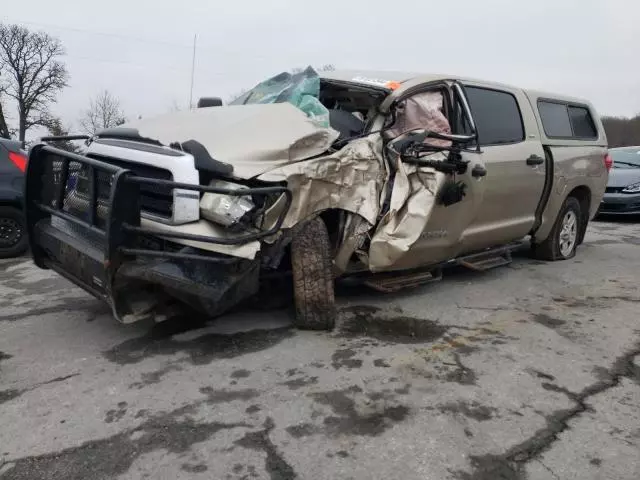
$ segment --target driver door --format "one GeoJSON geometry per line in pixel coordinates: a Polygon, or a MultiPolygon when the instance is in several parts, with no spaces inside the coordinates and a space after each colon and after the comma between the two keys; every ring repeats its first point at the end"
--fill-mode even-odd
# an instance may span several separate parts
{"type": "MultiPolygon", "coordinates": [[[[379,224],[372,238],[369,253],[369,266],[372,271],[386,271],[407,269],[436,264],[453,258],[459,254],[463,235],[478,214],[483,201],[484,183],[482,177],[474,177],[472,173],[474,167],[482,168],[482,158],[479,153],[468,151],[461,152],[462,160],[469,162],[465,174],[446,174],[426,166],[418,166],[396,155],[388,148],[392,140],[387,145],[385,152],[393,180],[389,210],[379,224]],[[457,203],[446,205],[442,200],[443,191],[458,183],[465,193],[457,203]]],[[[398,99],[399,107],[396,111],[396,122],[389,133],[394,138],[409,130],[420,128],[446,134],[463,134],[459,131],[464,122],[473,130],[473,123],[461,90],[454,85],[442,84],[413,91],[411,95],[398,99]]],[[[449,154],[450,143],[428,138],[424,141],[445,150],[428,155],[428,159],[445,160],[449,154]]]]}

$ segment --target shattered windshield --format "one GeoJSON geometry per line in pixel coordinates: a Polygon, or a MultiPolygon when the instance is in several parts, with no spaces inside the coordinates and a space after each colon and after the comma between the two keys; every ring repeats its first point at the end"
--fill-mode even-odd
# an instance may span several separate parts
{"type": "Polygon", "coordinates": [[[264,104],[289,102],[301,110],[318,125],[325,128],[329,127],[329,110],[319,101],[320,89],[320,77],[312,67],[308,67],[304,71],[297,73],[284,72],[262,82],[230,103],[232,105],[264,104]]]}

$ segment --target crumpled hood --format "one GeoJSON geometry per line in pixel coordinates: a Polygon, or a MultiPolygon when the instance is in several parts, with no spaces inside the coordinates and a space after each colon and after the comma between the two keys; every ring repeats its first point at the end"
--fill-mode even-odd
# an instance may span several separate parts
{"type": "Polygon", "coordinates": [[[202,144],[213,159],[233,165],[234,175],[239,178],[252,178],[277,167],[315,156],[327,151],[339,135],[336,131],[318,126],[300,110],[288,103],[211,107],[173,113],[127,123],[122,127],[135,128],[142,137],[155,139],[166,145],[176,142],[182,143],[189,140],[194,140],[202,144]]]}
{"type": "Polygon", "coordinates": [[[614,168],[609,172],[608,187],[625,187],[632,184],[640,182],[640,168],[614,168]]]}

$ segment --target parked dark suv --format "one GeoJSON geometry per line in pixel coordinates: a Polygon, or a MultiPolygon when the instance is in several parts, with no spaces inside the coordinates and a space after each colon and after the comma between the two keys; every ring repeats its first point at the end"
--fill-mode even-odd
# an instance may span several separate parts
{"type": "Polygon", "coordinates": [[[23,211],[23,182],[27,159],[27,155],[19,142],[0,138],[0,258],[7,258],[17,256],[25,252],[28,246],[23,211]]]}

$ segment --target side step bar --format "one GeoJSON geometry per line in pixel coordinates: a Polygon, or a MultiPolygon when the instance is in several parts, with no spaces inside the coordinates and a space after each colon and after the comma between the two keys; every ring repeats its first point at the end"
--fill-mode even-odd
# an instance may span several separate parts
{"type": "Polygon", "coordinates": [[[425,271],[421,271],[405,274],[378,274],[369,279],[364,282],[365,285],[378,291],[386,293],[391,293],[402,289],[415,287],[442,280],[442,269],[438,268],[433,270],[425,271]]]}
{"type": "Polygon", "coordinates": [[[475,271],[485,271],[512,263],[512,257],[511,252],[520,247],[523,243],[518,243],[500,247],[477,253],[465,256],[459,258],[456,263],[460,265],[475,271]]]}
{"type": "Polygon", "coordinates": [[[512,263],[512,252],[522,247],[525,242],[518,242],[490,249],[453,259],[436,265],[406,272],[393,272],[370,274],[364,275],[361,283],[375,290],[385,293],[392,293],[407,288],[415,287],[442,280],[443,274],[443,268],[459,265],[475,271],[485,271],[512,263]]]}

